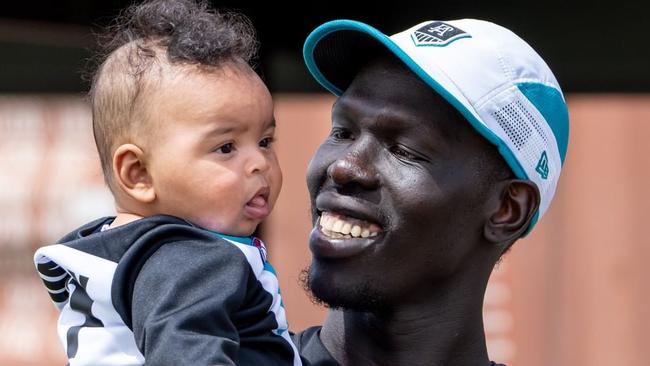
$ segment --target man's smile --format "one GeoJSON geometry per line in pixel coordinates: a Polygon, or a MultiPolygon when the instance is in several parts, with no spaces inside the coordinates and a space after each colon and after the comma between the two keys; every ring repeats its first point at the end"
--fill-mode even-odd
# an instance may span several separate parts
{"type": "Polygon", "coordinates": [[[369,247],[383,240],[386,226],[378,213],[369,207],[369,203],[364,203],[353,197],[340,195],[331,191],[322,192],[316,199],[317,217],[310,238],[310,249],[316,257],[327,258],[342,258],[357,255],[369,247]]]}
{"type": "Polygon", "coordinates": [[[379,226],[373,223],[332,212],[322,212],[322,213],[317,222],[321,232],[330,238],[337,239],[365,238],[377,236],[381,229],[379,226]]]}

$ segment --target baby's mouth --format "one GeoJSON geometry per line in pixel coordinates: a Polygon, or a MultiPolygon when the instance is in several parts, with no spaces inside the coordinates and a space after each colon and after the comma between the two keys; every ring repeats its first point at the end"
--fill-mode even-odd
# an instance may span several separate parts
{"type": "Polygon", "coordinates": [[[270,206],[269,208],[268,198],[270,191],[268,187],[264,187],[257,192],[245,205],[245,211],[248,216],[254,219],[261,220],[268,216],[270,212],[270,206]]]}
{"type": "Polygon", "coordinates": [[[377,236],[381,229],[377,224],[355,218],[332,212],[323,211],[317,222],[322,233],[329,238],[338,239],[367,238],[377,236]]]}
{"type": "Polygon", "coordinates": [[[256,196],[251,199],[251,200],[247,202],[247,205],[253,207],[263,207],[267,205],[267,198],[262,195],[256,195],[256,196]]]}

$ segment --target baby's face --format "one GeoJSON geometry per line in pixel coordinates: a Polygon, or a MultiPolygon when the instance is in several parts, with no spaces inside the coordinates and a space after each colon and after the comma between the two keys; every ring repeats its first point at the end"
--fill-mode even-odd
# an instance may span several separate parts
{"type": "Polygon", "coordinates": [[[270,213],[277,199],[282,183],[282,176],[273,145],[275,130],[272,99],[267,88],[252,70],[243,71],[232,66],[212,72],[187,72],[165,79],[150,100],[150,108],[152,135],[148,144],[147,164],[156,193],[156,213],[169,214],[183,218],[205,228],[227,234],[243,236],[252,234],[258,224],[270,213]]]}

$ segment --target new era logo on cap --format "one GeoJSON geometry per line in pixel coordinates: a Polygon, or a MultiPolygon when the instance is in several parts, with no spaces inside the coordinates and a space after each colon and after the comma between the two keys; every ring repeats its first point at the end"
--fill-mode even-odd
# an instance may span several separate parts
{"type": "Polygon", "coordinates": [[[536,172],[539,173],[542,178],[543,179],[547,179],[549,174],[548,159],[546,152],[544,150],[537,164],[536,168],[536,172]]]}
{"type": "Polygon", "coordinates": [[[458,28],[446,23],[439,21],[434,21],[419,28],[414,31],[411,36],[416,46],[445,46],[454,41],[463,38],[470,37],[472,36],[458,28]]]}

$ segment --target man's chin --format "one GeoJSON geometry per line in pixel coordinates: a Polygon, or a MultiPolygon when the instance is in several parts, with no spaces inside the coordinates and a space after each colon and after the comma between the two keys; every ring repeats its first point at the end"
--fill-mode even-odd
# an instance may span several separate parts
{"type": "Polygon", "coordinates": [[[333,281],[318,270],[312,266],[303,270],[300,279],[303,287],[310,296],[314,303],[334,309],[348,310],[377,313],[383,312],[386,308],[386,301],[378,289],[374,287],[371,281],[354,281],[354,279],[350,279],[344,283],[340,283],[343,281],[333,281]]]}

